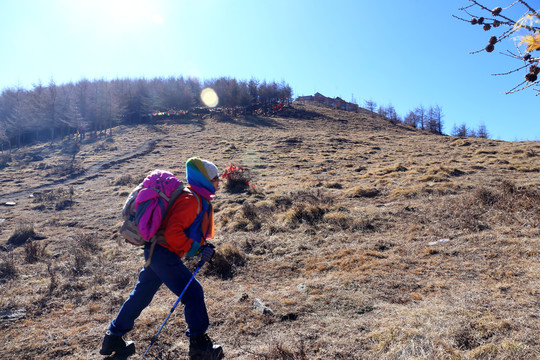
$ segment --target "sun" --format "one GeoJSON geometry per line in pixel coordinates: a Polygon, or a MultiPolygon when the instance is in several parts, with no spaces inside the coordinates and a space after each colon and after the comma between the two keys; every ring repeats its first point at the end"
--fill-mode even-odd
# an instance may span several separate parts
{"type": "Polygon", "coordinates": [[[94,6],[99,9],[103,18],[120,26],[137,26],[150,23],[161,25],[164,24],[164,18],[159,13],[154,3],[147,0],[98,0],[94,2],[94,6]]]}

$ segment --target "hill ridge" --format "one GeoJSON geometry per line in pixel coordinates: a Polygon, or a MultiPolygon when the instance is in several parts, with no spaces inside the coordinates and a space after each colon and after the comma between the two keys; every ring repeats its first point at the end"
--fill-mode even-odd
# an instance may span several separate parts
{"type": "MultiPolygon", "coordinates": [[[[56,170],[73,158],[58,146],[40,160],[26,161],[46,144],[22,150],[0,173],[3,194],[18,194],[15,206],[0,208],[0,313],[23,315],[1,323],[5,335],[0,342],[0,351],[5,359],[102,359],[97,352],[105,329],[131,290],[143,262],[140,250],[116,244],[121,207],[131,189],[154,168],[163,168],[183,178],[186,160],[193,155],[212,160],[221,169],[231,163],[245,167],[252,186],[244,193],[218,192],[215,204],[217,258],[213,266],[205,267],[197,277],[204,287],[211,321],[210,335],[223,345],[228,359],[327,359],[466,358],[529,359],[540,353],[535,334],[540,332],[537,316],[540,224],[540,142],[512,142],[435,135],[393,124],[374,115],[293,104],[290,115],[254,118],[205,116],[186,129],[185,120],[113,129],[113,137],[82,144],[76,157],[84,174],[58,185],[53,182],[68,178],[56,170]],[[259,313],[253,305],[258,298],[274,315],[259,313]],[[39,190],[33,199],[21,193],[26,188],[39,190]]],[[[175,301],[176,297],[163,287],[129,333],[139,349],[144,349],[175,301]]],[[[188,353],[183,316],[172,317],[151,356],[180,359],[188,353]]],[[[191,269],[195,260],[185,260],[191,269]]]]}

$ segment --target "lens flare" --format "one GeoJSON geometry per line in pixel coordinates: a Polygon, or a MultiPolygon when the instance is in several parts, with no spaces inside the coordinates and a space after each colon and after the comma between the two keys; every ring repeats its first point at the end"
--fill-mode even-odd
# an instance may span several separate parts
{"type": "Polygon", "coordinates": [[[217,93],[211,88],[204,88],[201,92],[201,99],[204,104],[209,107],[213,107],[217,106],[219,99],[217,93]]]}

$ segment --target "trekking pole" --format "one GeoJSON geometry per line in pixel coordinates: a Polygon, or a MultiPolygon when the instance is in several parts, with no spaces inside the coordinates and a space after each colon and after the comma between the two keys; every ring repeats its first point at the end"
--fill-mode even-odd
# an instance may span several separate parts
{"type": "Polygon", "coordinates": [[[169,313],[165,319],[163,323],[157,332],[153,337],[148,347],[142,357],[141,360],[143,360],[146,355],[152,346],[157,340],[157,338],[159,334],[165,325],[171,315],[174,311],[187,289],[195,277],[200,268],[204,265],[204,261],[202,259],[198,264],[190,279],[185,287],[174,304],[169,313]]]}

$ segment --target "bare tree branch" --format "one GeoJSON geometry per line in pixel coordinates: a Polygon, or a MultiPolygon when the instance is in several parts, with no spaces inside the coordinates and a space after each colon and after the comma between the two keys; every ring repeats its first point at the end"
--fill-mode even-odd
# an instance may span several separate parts
{"type": "Polygon", "coordinates": [[[540,27],[535,24],[539,22],[533,18],[540,19],[539,11],[530,6],[526,0],[517,0],[505,7],[498,7],[490,9],[478,0],[469,0],[470,4],[459,9],[459,10],[467,15],[470,19],[454,15],[452,16],[457,19],[468,23],[472,25],[480,25],[484,31],[489,32],[501,26],[507,28],[496,35],[491,36],[485,48],[471,52],[471,55],[485,51],[489,53],[493,52],[496,47],[503,46],[511,39],[521,39],[520,43],[514,42],[517,51],[517,55],[508,50],[499,53],[524,62],[526,62],[510,71],[494,74],[494,76],[507,75],[513,74],[528,68],[528,72],[525,75],[525,80],[505,93],[509,94],[524,90],[539,84],[538,75],[540,75],[540,57],[531,55],[531,52],[540,51],[540,27]],[[524,54],[519,48],[522,44],[526,46],[524,54]],[[521,14],[515,12],[520,10],[516,7],[519,5],[524,12],[521,14]],[[511,8],[514,8],[512,12],[508,13],[511,8]],[[516,15],[515,19],[512,14],[516,15]]]}

